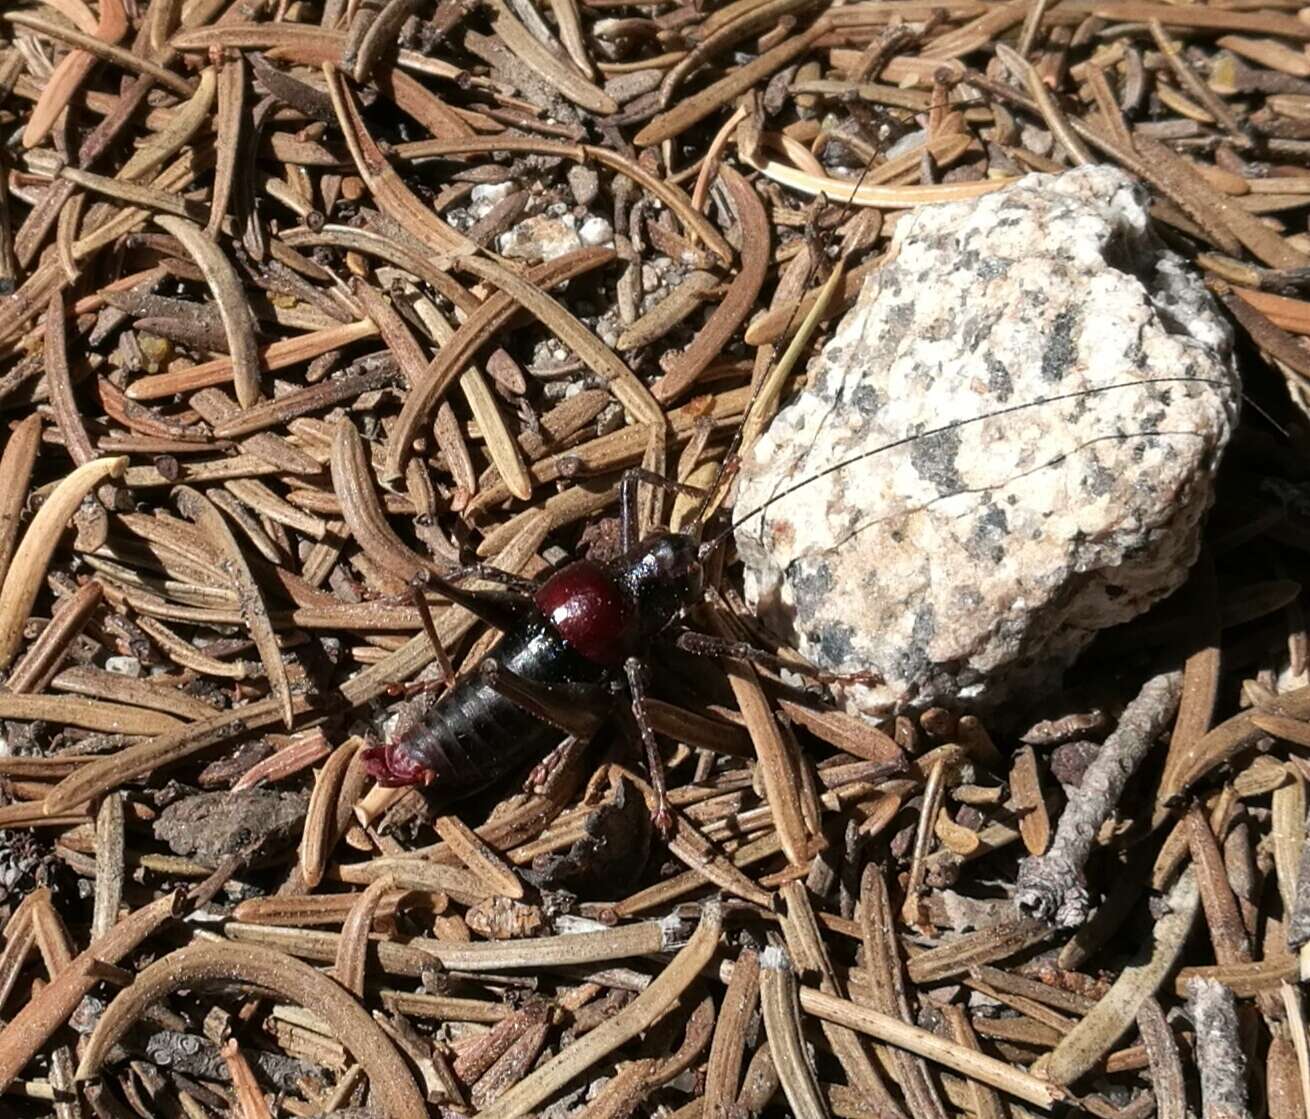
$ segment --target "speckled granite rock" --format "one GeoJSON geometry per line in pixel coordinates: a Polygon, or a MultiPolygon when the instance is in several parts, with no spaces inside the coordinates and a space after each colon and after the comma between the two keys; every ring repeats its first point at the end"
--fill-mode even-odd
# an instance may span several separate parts
{"type": "Polygon", "coordinates": [[[850,708],[873,715],[929,702],[986,708],[1018,690],[1050,687],[1099,629],[1128,620],[1180,585],[1197,553],[1200,521],[1211,500],[1212,478],[1236,418],[1239,394],[1229,329],[1200,283],[1149,231],[1144,196],[1136,182],[1110,167],[1087,167],[1058,176],[1033,175],[977,201],[921,209],[897,225],[891,262],[871,279],[812,369],[808,388],[781,412],[745,462],[735,508],[743,512],[778,497],[737,531],[749,599],[771,625],[817,664],[835,670],[876,669],[886,684],[844,690],[850,708]],[[862,453],[867,456],[782,497],[785,489],[862,453]]]}

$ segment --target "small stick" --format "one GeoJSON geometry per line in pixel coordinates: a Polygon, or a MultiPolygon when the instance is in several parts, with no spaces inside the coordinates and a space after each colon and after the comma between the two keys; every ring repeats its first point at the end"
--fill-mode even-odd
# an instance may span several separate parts
{"type": "Polygon", "coordinates": [[[361,998],[364,992],[364,978],[369,935],[385,895],[396,888],[395,877],[385,874],[372,882],[356,899],[343,925],[337,947],[337,954],[333,969],[334,978],[347,990],[361,998]]]}
{"type": "Polygon", "coordinates": [[[796,1115],[812,1119],[825,1119],[828,1114],[802,1035],[798,985],[787,951],[772,945],[762,953],[760,960],[761,1007],[772,1058],[787,1099],[796,1115]]]}
{"type": "Polygon", "coordinates": [[[7,479],[3,494],[0,498],[0,584],[2,584],[18,541],[19,524],[29,492],[29,483],[41,441],[42,417],[34,412],[15,426],[9,436],[0,459],[0,475],[7,479]]]}
{"type": "MultiPolygon", "coordinates": [[[[981,1053],[981,1047],[967,1012],[960,1006],[947,1004],[941,1008],[952,1038],[956,1043],[981,1053]]],[[[973,1081],[967,1086],[971,1089],[973,1109],[977,1119],[1003,1119],[1008,1114],[995,1090],[980,1081],[973,1081]]],[[[953,1102],[960,1103],[959,1097],[954,1097],[953,1102]]],[[[942,1109],[939,1101],[937,1107],[942,1109]]]]}
{"type": "Polygon", "coordinates": [[[19,265],[15,254],[8,186],[8,161],[0,158],[0,295],[11,295],[18,285],[19,265]]]}
{"type": "Polygon", "coordinates": [[[61,480],[32,519],[14,555],[0,592],[0,668],[8,668],[22,644],[24,627],[43,584],[46,572],[62,533],[85,496],[109,477],[121,477],[129,460],[123,456],[96,459],[76,468],[61,480]]]}
{"type": "Polygon", "coordinates": [[[226,1066],[233,1086],[236,1103],[234,1114],[243,1119],[271,1119],[271,1115],[254,1073],[234,1037],[225,1042],[220,1049],[220,1054],[226,1066]]]}
{"type": "Polygon", "coordinates": [[[699,926],[687,944],[652,983],[631,1003],[620,1012],[540,1066],[482,1112],[483,1119],[513,1119],[533,1113],[537,1107],[575,1077],[651,1026],[677,1001],[718,949],[722,924],[722,909],[716,902],[704,905],[699,926]]]}
{"type": "Polygon", "coordinates": [[[524,895],[523,884],[505,860],[457,817],[446,815],[435,818],[433,826],[440,838],[447,843],[464,865],[497,895],[513,899],[521,899],[524,895]]]}
{"type": "Polygon", "coordinates": [[[235,982],[251,983],[313,1010],[329,1024],[335,1036],[365,1069],[381,1109],[390,1116],[420,1116],[426,1113],[423,1097],[410,1070],[388,1038],[354,997],[327,976],[302,962],[278,952],[248,944],[199,942],[164,956],[136,975],[135,983],[121,991],[104,1011],[82,1052],[77,1078],[84,1081],[98,1077],[112,1048],[150,1006],[161,1002],[179,988],[195,988],[235,982]]]}
{"type": "Polygon", "coordinates": [[[0,1090],[7,1088],[55,1032],[66,1023],[69,1016],[98,980],[94,964],[117,964],[179,910],[181,896],[172,892],[126,916],[105,935],[96,939],[18,1012],[0,1032],[0,1090]]]}
{"type": "Polygon", "coordinates": [[[1025,19],[1017,49],[1017,54],[1021,57],[1026,59],[1032,51],[1033,46],[1040,31],[1042,22],[1049,4],[1049,0],[1037,0],[1030,7],[1025,19]]]}
{"type": "Polygon", "coordinates": [[[1172,670],[1149,679],[1137,697],[1127,706],[1115,732],[1110,736],[1088,770],[1079,789],[1062,814],[1050,851],[1040,858],[1028,858],[1020,865],[1015,903],[1022,912],[1072,929],[1086,923],[1092,901],[1084,883],[1083,870],[1102,824],[1110,817],[1128,780],[1175,713],[1181,692],[1182,674],[1172,670]]]}
{"type": "Polygon", "coordinates": [[[1310,1100],[1310,1042],[1308,1042],[1300,991],[1289,983],[1282,982],[1280,989],[1295,1052],[1300,1084],[1301,1107],[1305,1108],[1305,1101],[1310,1100]]]}
{"type": "Polygon", "coordinates": [[[1049,128],[1065,149],[1074,165],[1088,165],[1097,162],[1073,130],[1036,70],[1027,60],[1003,43],[997,43],[995,48],[997,56],[1015,76],[1024,82],[1049,128]]]}
{"type": "MultiPolygon", "coordinates": [[[[790,955],[804,972],[817,975],[820,989],[829,994],[840,995],[844,993],[822,938],[805,883],[793,880],[780,890],[786,904],[781,922],[790,955]]],[[[850,1084],[883,1115],[893,1117],[904,1115],[887,1089],[858,1035],[850,1029],[831,1023],[823,1023],[823,1031],[850,1084]]]]}
{"type": "Polygon", "coordinates": [[[1159,19],[1150,19],[1147,24],[1166,62],[1182,84],[1240,147],[1250,146],[1250,139],[1246,136],[1236,118],[1226,105],[1197,75],[1184,58],[1180,47],[1168,34],[1159,19]]]}
{"type": "Polygon", "coordinates": [[[103,799],[97,812],[95,842],[96,871],[95,894],[91,934],[93,940],[98,940],[108,934],[118,920],[125,878],[125,816],[122,796],[118,793],[112,793],[103,799]]]}
{"type": "MultiPolygon", "coordinates": [[[[1060,1086],[1001,1060],[954,1042],[894,1017],[802,985],[798,991],[801,1008],[804,1012],[823,1020],[845,1025],[876,1040],[907,1050],[937,1064],[1046,1110],[1067,1097],[1060,1086]]],[[[725,961],[719,968],[719,978],[725,982],[730,982],[734,966],[725,961]]]]}
{"type": "MultiPolygon", "coordinates": [[[[907,994],[893,910],[883,871],[872,860],[866,864],[860,876],[857,918],[861,928],[865,970],[873,980],[873,996],[865,1001],[881,1012],[912,1024],[914,1020],[907,994]]],[[[897,1078],[915,1119],[944,1119],[946,1112],[923,1059],[898,1049],[894,1053],[893,1069],[899,1071],[897,1078]]],[[[995,1119],[999,1115],[999,1102],[989,1095],[990,1090],[978,1084],[980,1119],[995,1119]],[[988,1114],[988,1099],[995,1103],[988,1114]]],[[[971,1045],[968,1036],[962,1036],[962,1031],[951,1022],[957,1044],[971,1045]]],[[[966,1018],[963,1025],[963,1034],[970,1034],[966,1018]]]]}
{"type": "Polygon", "coordinates": [[[726,1119],[731,1112],[740,1081],[748,1027],[759,1002],[759,955],[751,949],[743,949],[733,967],[733,976],[722,1002],[705,1073],[704,1112],[706,1119],[726,1119]]]}
{"type": "Polygon", "coordinates": [[[1289,921],[1287,927],[1287,940],[1289,948],[1298,949],[1310,941],[1310,843],[1306,843],[1301,850],[1289,921]]]}
{"type": "Polygon", "coordinates": [[[1056,1084],[1069,1084],[1098,1064],[1135,1021],[1139,1010],[1147,998],[1152,998],[1175,966],[1190,934],[1200,903],[1195,876],[1189,868],[1180,877],[1167,896],[1168,913],[1155,923],[1150,951],[1141,962],[1132,964],[1121,973],[1109,990],[1083,1018],[1037,1066],[1037,1070],[1056,1084]]]}
{"type": "Polygon", "coordinates": [[[1196,1057],[1200,1072],[1203,1119],[1248,1119],[1250,1112],[1248,1108],[1245,1059],[1239,1036],[1234,996],[1231,989],[1215,980],[1195,979],[1189,985],[1189,1010],[1196,1028],[1196,1057]]]}
{"type": "Polygon", "coordinates": [[[946,758],[941,758],[931,769],[924,790],[922,807],[914,845],[902,911],[902,921],[911,925],[927,924],[922,910],[923,902],[921,895],[926,875],[925,862],[933,836],[933,825],[943,805],[946,787],[945,782],[948,766],[946,758]]]}
{"type": "Polygon", "coordinates": [[[1155,1098],[1158,1119],[1185,1119],[1187,1113],[1185,1076],[1176,1041],[1158,1001],[1152,997],[1143,1001],[1137,1013],[1137,1023],[1149,1062],[1151,1084],[1155,1098]]]}
{"type": "Polygon", "coordinates": [[[21,660],[15,666],[7,683],[8,690],[16,694],[43,691],[50,679],[54,677],[75,638],[80,634],[102,601],[105,586],[98,580],[92,579],[59,604],[50,623],[31,645],[21,660]]]}

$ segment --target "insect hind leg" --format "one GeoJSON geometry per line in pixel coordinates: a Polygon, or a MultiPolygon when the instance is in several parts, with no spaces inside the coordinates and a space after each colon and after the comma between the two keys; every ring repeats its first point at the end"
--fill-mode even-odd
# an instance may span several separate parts
{"type": "Polygon", "coordinates": [[[499,584],[515,594],[524,597],[532,597],[539,585],[539,581],[504,571],[490,564],[477,562],[450,569],[443,574],[447,581],[457,583],[464,579],[478,579],[499,584]]]}
{"type": "Polygon", "coordinates": [[[589,684],[546,684],[528,679],[508,668],[496,658],[489,656],[482,661],[481,670],[482,679],[500,694],[542,721],[548,723],[566,734],[585,740],[595,734],[604,719],[604,713],[599,709],[606,695],[600,686],[589,684]]]}
{"type": "Polygon", "coordinates": [[[436,681],[427,681],[416,684],[404,684],[394,683],[388,686],[388,694],[394,698],[410,698],[452,683],[454,679],[454,669],[435,624],[430,607],[424,592],[431,577],[426,571],[419,571],[409,582],[408,590],[402,595],[386,595],[373,591],[357,582],[352,585],[363,600],[387,606],[411,605],[417,610],[424,631],[428,637],[441,672],[441,678],[436,681]]]}
{"type": "MultiPolygon", "coordinates": [[[[487,590],[472,590],[461,587],[452,579],[425,571],[422,576],[426,585],[495,628],[505,631],[514,626],[531,605],[531,596],[514,589],[497,591],[487,590]]],[[[464,568],[455,578],[462,577],[464,568]]]]}

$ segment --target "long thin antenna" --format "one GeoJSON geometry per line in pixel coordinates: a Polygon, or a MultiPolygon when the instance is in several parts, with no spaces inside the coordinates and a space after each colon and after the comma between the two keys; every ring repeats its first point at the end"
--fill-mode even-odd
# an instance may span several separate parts
{"type": "Polygon", "coordinates": [[[988,420],[1013,414],[1034,407],[1087,397],[1120,389],[1143,388],[1172,383],[1204,384],[1221,387],[1228,383],[1219,379],[1191,377],[1163,377],[1142,381],[1122,382],[1058,394],[1008,406],[902,437],[839,461],[771,495],[768,499],[738,518],[719,534],[700,545],[699,554],[703,561],[739,527],[767,510],[772,504],[793,494],[812,483],[875,455],[928,438],[988,420]]]}
{"type": "MultiPolygon", "coordinates": [[[[733,435],[711,483],[697,507],[691,522],[692,527],[691,536],[699,543],[710,508],[740,448],[744,429],[744,425],[739,425],[733,435]]],[[[841,204],[837,220],[834,224],[838,226],[845,220],[854,208],[854,200],[865,179],[873,171],[873,163],[870,159],[862,169],[847,200],[841,204]]],[[[787,338],[796,328],[805,303],[803,298],[796,303],[779,338],[787,338]]],[[[807,290],[819,269],[822,256],[817,250],[807,272],[804,286],[807,290]]],[[[742,415],[748,417],[759,391],[766,379],[762,377],[753,390],[742,415]]],[[[820,194],[816,199],[822,198],[826,206],[829,202],[825,195],[820,194]]]]}

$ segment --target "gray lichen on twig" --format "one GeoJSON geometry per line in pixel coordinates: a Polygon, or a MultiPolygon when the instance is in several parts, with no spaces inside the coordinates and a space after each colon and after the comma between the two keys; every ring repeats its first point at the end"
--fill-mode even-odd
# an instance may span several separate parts
{"type": "Polygon", "coordinates": [[[1055,837],[1046,855],[1025,859],[1020,867],[1015,900],[1021,912],[1066,927],[1080,927],[1090,916],[1091,898],[1082,873],[1100,828],[1113,813],[1127,782],[1178,709],[1183,674],[1172,670],[1152,677],[1125,709],[1115,732],[1110,735],[1087,771],[1060,818],[1055,837]]]}
{"type": "Polygon", "coordinates": [[[1239,1035],[1233,990],[1214,979],[1193,979],[1189,985],[1189,1010],[1195,1027],[1197,1064],[1200,1071],[1202,1106],[1202,1119],[1249,1119],[1245,1059],[1239,1035]]]}

